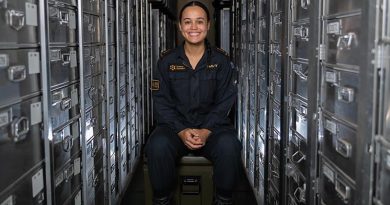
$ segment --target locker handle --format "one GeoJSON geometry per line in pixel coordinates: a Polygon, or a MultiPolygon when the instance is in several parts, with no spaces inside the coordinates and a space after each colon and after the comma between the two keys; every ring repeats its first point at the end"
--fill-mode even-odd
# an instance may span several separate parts
{"type": "Polygon", "coordinates": [[[352,154],[352,145],[348,142],[344,140],[339,138],[338,140],[337,138],[336,145],[336,151],[344,157],[346,158],[350,158],[352,154]]]}
{"type": "Polygon", "coordinates": [[[62,11],[60,11],[59,14],[59,19],[60,19],[59,23],[62,24],[68,24],[69,22],[69,13],[62,11]]]}
{"type": "Polygon", "coordinates": [[[304,203],[305,201],[305,188],[298,187],[294,192],[294,196],[297,201],[301,203],[304,203]]]}
{"type": "Polygon", "coordinates": [[[343,87],[339,87],[337,90],[337,94],[339,102],[340,101],[342,101],[346,103],[350,103],[354,101],[354,90],[353,88],[343,87]]]}
{"type": "Polygon", "coordinates": [[[67,110],[71,108],[71,102],[72,102],[71,98],[67,97],[66,97],[62,99],[61,102],[61,106],[60,106],[63,111],[67,110]]]}
{"type": "Polygon", "coordinates": [[[341,198],[344,202],[347,202],[350,197],[351,193],[351,188],[343,182],[337,177],[336,178],[335,183],[335,187],[336,191],[341,198]]]}
{"type": "Polygon", "coordinates": [[[69,182],[69,181],[73,175],[74,173],[73,168],[73,164],[70,165],[68,169],[64,170],[64,174],[65,182],[69,182]]]}
{"type": "Polygon", "coordinates": [[[25,15],[23,11],[9,10],[7,10],[5,17],[6,17],[6,21],[9,26],[17,31],[18,31],[24,27],[25,23],[25,15]]]}
{"type": "Polygon", "coordinates": [[[301,162],[306,159],[306,156],[300,151],[295,152],[292,156],[292,161],[297,164],[301,162]]]}
{"type": "Polygon", "coordinates": [[[11,136],[13,136],[13,138],[14,142],[18,142],[25,139],[26,136],[29,131],[30,127],[29,126],[29,121],[27,117],[22,117],[15,119],[11,124],[11,136]]]}
{"type": "Polygon", "coordinates": [[[94,86],[91,86],[89,90],[88,91],[88,96],[92,101],[93,102],[95,103],[96,101],[95,96],[97,95],[98,91],[94,86]]]}
{"type": "Polygon", "coordinates": [[[99,179],[98,176],[94,176],[93,185],[93,187],[97,187],[99,183],[99,179]]]}
{"type": "Polygon", "coordinates": [[[301,0],[301,7],[304,9],[308,9],[308,7],[310,4],[310,0],[301,0]]]}
{"type": "Polygon", "coordinates": [[[114,134],[111,134],[110,137],[110,143],[113,143],[115,138],[114,139],[114,134]]]}
{"type": "Polygon", "coordinates": [[[115,164],[112,164],[110,169],[111,171],[112,174],[115,170],[115,164]]]}
{"type": "Polygon", "coordinates": [[[61,54],[61,58],[63,63],[61,64],[64,65],[70,64],[70,54],[68,53],[63,53],[65,54],[61,54]]]}
{"type": "Polygon", "coordinates": [[[308,71],[307,69],[305,73],[303,70],[303,66],[300,64],[293,64],[293,70],[298,76],[299,77],[303,80],[307,81],[308,75],[308,71]]]}
{"type": "Polygon", "coordinates": [[[113,104],[114,103],[114,99],[111,95],[111,97],[109,97],[109,104],[113,104]]]}
{"type": "Polygon", "coordinates": [[[62,143],[63,150],[66,152],[69,152],[70,150],[73,146],[73,137],[71,135],[67,135],[69,136],[64,137],[62,143]]]}
{"type": "Polygon", "coordinates": [[[345,49],[347,50],[351,50],[352,46],[357,47],[358,45],[357,35],[353,32],[349,32],[348,34],[344,35],[338,37],[337,46],[337,48],[341,51],[345,49]]]}
{"type": "Polygon", "coordinates": [[[27,76],[26,67],[25,65],[18,65],[16,66],[12,66],[8,68],[8,77],[10,81],[15,82],[20,82],[26,79],[27,76]]]}

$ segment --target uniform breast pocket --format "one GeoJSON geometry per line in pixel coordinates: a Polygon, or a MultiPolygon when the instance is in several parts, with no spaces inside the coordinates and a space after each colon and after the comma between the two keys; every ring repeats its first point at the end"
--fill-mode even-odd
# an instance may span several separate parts
{"type": "Polygon", "coordinates": [[[169,73],[170,85],[170,89],[172,92],[173,98],[174,96],[177,100],[182,101],[188,98],[189,92],[189,74],[186,72],[171,72],[169,73]]]}
{"type": "Polygon", "coordinates": [[[212,104],[214,102],[216,93],[217,83],[216,75],[214,74],[209,74],[211,75],[202,76],[201,80],[200,81],[200,101],[204,103],[208,103],[212,104]]]}

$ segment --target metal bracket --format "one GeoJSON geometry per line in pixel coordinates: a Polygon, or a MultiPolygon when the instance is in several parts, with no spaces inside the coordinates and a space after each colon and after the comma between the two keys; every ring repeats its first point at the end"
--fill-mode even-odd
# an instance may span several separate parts
{"type": "Polygon", "coordinates": [[[318,49],[318,57],[320,61],[321,59],[321,61],[326,59],[326,46],[323,44],[321,44],[318,49]]]}
{"type": "Polygon", "coordinates": [[[351,50],[353,46],[354,47],[358,47],[359,42],[358,44],[357,35],[353,32],[349,32],[349,33],[345,35],[339,36],[337,43],[337,47],[340,51],[345,50],[351,50]]]}
{"type": "Polygon", "coordinates": [[[7,68],[9,65],[9,55],[7,54],[0,54],[0,69],[7,68]]]}
{"type": "Polygon", "coordinates": [[[350,158],[352,154],[352,145],[348,142],[345,140],[338,138],[336,142],[336,151],[344,157],[346,158],[350,158]]]}

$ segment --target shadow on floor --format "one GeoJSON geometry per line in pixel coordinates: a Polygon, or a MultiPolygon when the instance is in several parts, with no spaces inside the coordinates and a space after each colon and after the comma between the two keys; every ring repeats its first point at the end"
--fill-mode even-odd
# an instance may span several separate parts
{"type": "MultiPolygon", "coordinates": [[[[121,205],[145,205],[144,183],[143,162],[140,162],[134,174],[131,182],[122,200],[121,205]]],[[[233,195],[234,199],[235,205],[255,205],[257,204],[251,188],[247,179],[244,172],[242,172],[241,180],[239,182],[233,195]]]]}

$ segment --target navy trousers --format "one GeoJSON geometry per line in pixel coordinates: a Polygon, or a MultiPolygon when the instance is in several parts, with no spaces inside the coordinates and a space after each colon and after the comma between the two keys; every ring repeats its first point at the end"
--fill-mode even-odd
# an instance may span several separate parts
{"type": "Polygon", "coordinates": [[[195,155],[203,156],[210,160],[213,164],[213,178],[216,189],[228,193],[233,191],[242,170],[241,153],[241,144],[238,139],[236,130],[229,127],[223,127],[213,130],[206,143],[201,149],[193,151],[188,149],[181,140],[179,136],[168,127],[158,126],[152,133],[149,138],[145,149],[149,171],[149,175],[154,193],[154,195],[158,197],[167,196],[174,191],[177,181],[177,168],[176,166],[181,157],[191,152],[195,155]]]}

